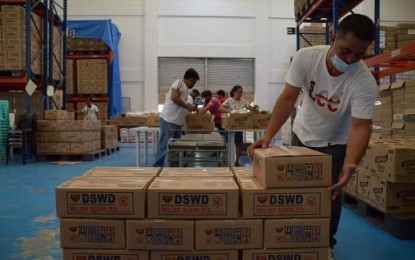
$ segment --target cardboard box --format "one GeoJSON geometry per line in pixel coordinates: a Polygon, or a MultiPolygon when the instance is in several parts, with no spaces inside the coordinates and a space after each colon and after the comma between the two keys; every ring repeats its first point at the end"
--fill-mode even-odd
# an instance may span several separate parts
{"type": "Polygon", "coordinates": [[[357,175],[357,194],[356,194],[358,198],[368,203],[370,202],[370,181],[372,176],[363,168],[358,168],[355,174],[357,175]]]}
{"type": "Polygon", "coordinates": [[[271,147],[264,149],[255,149],[253,164],[254,174],[266,188],[295,187],[327,187],[331,185],[331,177],[332,163],[331,156],[322,153],[305,147],[289,147],[280,146],[276,147],[271,147]]]}
{"type": "Polygon", "coordinates": [[[238,259],[238,251],[236,250],[218,251],[220,250],[211,251],[213,250],[207,251],[201,251],[151,251],[151,260],[198,260],[196,259],[203,260],[234,260],[238,259]]]}
{"type": "Polygon", "coordinates": [[[279,189],[266,189],[258,180],[251,178],[239,178],[238,182],[241,192],[242,215],[244,219],[255,218],[294,218],[317,217],[329,217],[331,213],[331,194],[327,188],[313,188],[279,189]]]}
{"type": "Polygon", "coordinates": [[[344,188],[345,191],[351,195],[355,196],[356,198],[357,194],[357,190],[358,176],[357,178],[358,173],[356,173],[360,170],[359,167],[358,168],[355,173],[351,176],[348,183],[344,188]]]}
{"type": "Polygon", "coordinates": [[[255,250],[242,250],[243,255],[242,260],[282,260],[286,259],[297,260],[327,260],[329,252],[328,248],[294,248],[290,249],[277,249],[255,250]]]}
{"type": "Polygon", "coordinates": [[[36,143],[37,152],[42,154],[67,154],[70,150],[70,143],[36,143]]]}
{"type": "Polygon", "coordinates": [[[194,250],[194,221],[188,220],[126,220],[127,245],[127,249],[154,250],[194,250]]]}
{"type": "Polygon", "coordinates": [[[391,213],[415,213],[415,183],[393,183],[374,176],[372,176],[370,182],[370,192],[369,196],[371,205],[384,212],[391,213]]]}
{"type": "Polygon", "coordinates": [[[232,172],[229,168],[225,167],[206,167],[208,168],[200,167],[185,168],[169,167],[164,167],[160,173],[159,176],[160,177],[177,178],[175,177],[193,178],[218,177],[225,177],[229,178],[234,176],[232,172]]]}
{"type": "Polygon", "coordinates": [[[366,170],[375,176],[394,182],[415,182],[415,146],[408,143],[400,143],[372,142],[367,147],[365,159],[365,165],[366,170]]]}
{"type": "Polygon", "coordinates": [[[261,113],[257,114],[253,114],[252,117],[252,128],[255,129],[265,129],[267,126],[269,122],[271,115],[272,114],[265,113],[267,114],[261,113]]]}
{"type": "Polygon", "coordinates": [[[237,178],[256,178],[254,174],[253,169],[252,167],[234,167],[233,170],[236,179],[237,178]]]}
{"type": "Polygon", "coordinates": [[[215,116],[208,113],[204,114],[201,114],[191,113],[186,115],[185,120],[185,130],[188,131],[213,131],[214,127],[214,118],[215,116]]]}
{"type": "Polygon", "coordinates": [[[252,129],[253,127],[252,114],[250,113],[230,113],[226,114],[222,114],[222,127],[226,129],[252,129]]]}
{"type": "Polygon", "coordinates": [[[263,221],[258,219],[259,220],[203,220],[195,221],[195,249],[198,250],[245,249],[256,249],[263,248],[263,221]]]}
{"type": "Polygon", "coordinates": [[[146,189],[152,178],[102,177],[101,178],[80,176],[72,179],[63,183],[56,188],[56,208],[58,217],[74,217],[109,218],[145,218],[146,189]]]}
{"type": "Polygon", "coordinates": [[[108,220],[100,219],[102,220],[92,219],[70,219],[60,218],[60,243],[62,248],[75,248],[82,249],[80,248],[99,249],[125,249],[126,245],[125,220],[108,220]]]}
{"type": "Polygon", "coordinates": [[[227,179],[223,178],[218,179],[214,178],[186,178],[156,178],[151,184],[148,189],[148,201],[153,202],[148,204],[148,218],[175,218],[188,219],[225,218],[234,219],[238,217],[238,205],[239,189],[232,177],[227,179]]]}
{"type": "Polygon", "coordinates": [[[149,260],[149,251],[127,250],[108,250],[86,249],[63,249],[63,260],[102,260],[106,259],[117,260],[149,260]]]}
{"type": "Polygon", "coordinates": [[[158,167],[94,167],[86,172],[83,176],[94,177],[136,177],[149,178],[156,177],[160,171],[162,169],[158,167]]]}
{"type": "Polygon", "coordinates": [[[329,240],[330,218],[310,218],[308,219],[268,219],[264,220],[264,248],[270,249],[273,248],[316,248],[320,247],[325,248],[329,247],[329,240]]]}
{"type": "Polygon", "coordinates": [[[159,127],[160,125],[160,119],[159,115],[150,115],[148,116],[147,125],[150,127],[159,127]]]}

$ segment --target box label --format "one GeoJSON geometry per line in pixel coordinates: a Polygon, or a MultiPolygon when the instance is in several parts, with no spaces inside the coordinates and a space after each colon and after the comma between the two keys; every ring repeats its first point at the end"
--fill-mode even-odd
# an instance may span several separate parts
{"type": "Polygon", "coordinates": [[[95,193],[87,192],[67,192],[67,210],[68,214],[98,214],[96,215],[105,214],[112,214],[116,215],[120,214],[127,215],[134,215],[134,208],[132,202],[134,201],[133,197],[133,193],[129,192],[93,192],[95,193]]]}
{"type": "Polygon", "coordinates": [[[297,216],[306,215],[321,215],[321,194],[317,192],[313,193],[276,193],[272,194],[260,193],[256,193],[254,196],[254,216],[291,215],[297,216]]]}
{"type": "Polygon", "coordinates": [[[227,215],[227,193],[217,193],[213,194],[205,193],[170,193],[159,193],[159,207],[158,209],[159,215],[179,215],[194,216],[203,215],[207,216],[212,215],[227,215]]]}

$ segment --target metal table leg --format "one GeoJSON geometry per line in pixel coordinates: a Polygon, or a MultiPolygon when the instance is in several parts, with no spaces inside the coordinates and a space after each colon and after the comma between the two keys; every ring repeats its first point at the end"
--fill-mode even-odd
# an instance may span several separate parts
{"type": "Polygon", "coordinates": [[[145,150],[144,157],[144,161],[147,162],[148,146],[148,131],[144,131],[144,143],[145,141],[144,146],[145,150]]]}
{"type": "Polygon", "coordinates": [[[229,137],[228,144],[228,167],[232,168],[235,160],[235,132],[233,131],[228,131],[228,139],[229,137]]]}
{"type": "Polygon", "coordinates": [[[140,131],[137,131],[135,132],[136,136],[136,165],[139,166],[140,166],[140,131]]]}

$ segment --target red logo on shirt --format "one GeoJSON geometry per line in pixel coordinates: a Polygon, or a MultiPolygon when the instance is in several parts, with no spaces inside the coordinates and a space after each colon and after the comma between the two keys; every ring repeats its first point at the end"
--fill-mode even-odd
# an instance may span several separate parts
{"type": "Polygon", "coordinates": [[[309,97],[319,105],[319,106],[324,108],[327,103],[327,109],[331,112],[337,112],[339,104],[340,104],[340,97],[336,96],[331,97],[333,98],[328,98],[327,96],[327,92],[323,91],[313,96],[313,92],[315,87],[315,81],[310,81],[309,93],[309,97]]]}

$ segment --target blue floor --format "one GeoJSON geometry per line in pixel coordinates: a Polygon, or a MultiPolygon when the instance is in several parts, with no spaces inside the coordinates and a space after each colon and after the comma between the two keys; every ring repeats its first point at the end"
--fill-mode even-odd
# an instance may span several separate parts
{"type": "MultiPolygon", "coordinates": [[[[62,259],[62,252],[59,245],[59,224],[55,210],[55,187],[61,183],[73,177],[81,175],[87,170],[96,166],[135,166],[135,153],[134,144],[121,144],[120,151],[91,162],[85,162],[75,165],[51,165],[48,161],[30,162],[23,167],[17,155],[9,166],[0,165],[0,260],[17,259],[25,259],[48,260],[62,259]]],[[[396,238],[352,212],[344,208],[337,238],[339,242],[335,249],[336,260],[415,260],[415,240],[400,240],[396,238]]],[[[242,166],[247,166],[251,163],[244,155],[241,159],[242,166]]],[[[149,167],[153,162],[154,156],[150,155],[147,163],[149,167]]]]}

